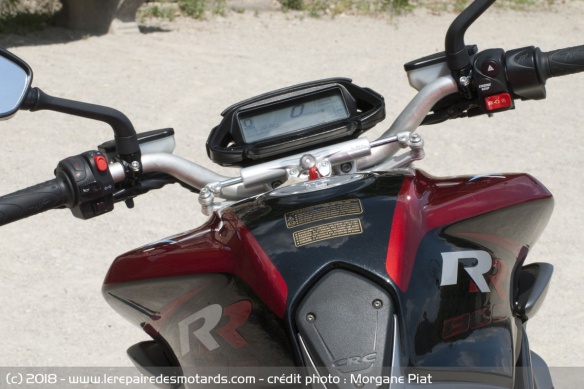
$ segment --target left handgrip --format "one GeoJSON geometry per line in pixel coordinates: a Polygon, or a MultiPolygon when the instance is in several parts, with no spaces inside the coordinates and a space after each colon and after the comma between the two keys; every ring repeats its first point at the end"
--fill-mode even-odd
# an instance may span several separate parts
{"type": "Polygon", "coordinates": [[[73,196],[71,188],[67,178],[60,174],[57,178],[20,190],[4,196],[0,197],[0,225],[4,225],[15,221],[65,205],[71,202],[73,196]]]}

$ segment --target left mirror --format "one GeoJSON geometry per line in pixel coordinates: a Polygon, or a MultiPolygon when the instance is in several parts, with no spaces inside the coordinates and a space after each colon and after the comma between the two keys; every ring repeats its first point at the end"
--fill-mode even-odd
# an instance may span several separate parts
{"type": "Polygon", "coordinates": [[[8,118],[15,114],[20,107],[28,92],[32,81],[32,72],[29,66],[22,60],[6,50],[0,48],[0,119],[8,118]]]}

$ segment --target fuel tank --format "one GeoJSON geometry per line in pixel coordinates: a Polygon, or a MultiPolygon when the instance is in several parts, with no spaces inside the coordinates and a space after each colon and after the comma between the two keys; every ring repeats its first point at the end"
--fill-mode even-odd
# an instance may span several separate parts
{"type": "MultiPolygon", "coordinates": [[[[353,377],[393,376],[398,366],[403,377],[432,378],[434,382],[476,382],[512,388],[523,344],[523,319],[517,311],[520,271],[528,253],[548,222],[553,206],[552,196],[543,185],[527,174],[511,174],[436,178],[416,169],[396,172],[345,175],[284,187],[215,212],[203,226],[126,253],[114,261],[104,281],[103,293],[108,303],[126,319],[144,329],[164,351],[168,363],[184,367],[203,366],[290,366],[311,365],[321,374],[333,374],[343,379],[330,387],[354,387],[353,377]]],[[[370,381],[360,387],[389,387],[370,381]]]]}

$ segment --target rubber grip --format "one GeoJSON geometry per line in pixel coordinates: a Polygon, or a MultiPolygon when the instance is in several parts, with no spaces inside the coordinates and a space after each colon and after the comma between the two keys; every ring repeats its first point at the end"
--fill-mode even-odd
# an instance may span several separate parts
{"type": "Polygon", "coordinates": [[[65,178],[57,177],[57,178],[29,187],[7,195],[0,197],[0,225],[4,225],[42,212],[62,206],[68,203],[71,196],[68,184],[65,178]]]}
{"type": "Polygon", "coordinates": [[[572,74],[584,71],[584,45],[574,47],[566,48],[545,53],[544,67],[543,71],[547,78],[563,76],[572,74]]]}

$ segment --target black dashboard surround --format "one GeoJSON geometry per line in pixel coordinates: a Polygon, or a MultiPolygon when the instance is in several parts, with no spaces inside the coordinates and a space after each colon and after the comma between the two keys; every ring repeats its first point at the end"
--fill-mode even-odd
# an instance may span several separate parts
{"type": "Polygon", "coordinates": [[[266,93],[243,101],[229,107],[222,113],[223,119],[211,132],[207,141],[207,154],[212,161],[223,166],[248,166],[317,147],[355,138],[381,121],[385,118],[385,104],[382,96],[369,88],[363,88],[353,84],[351,79],[343,78],[332,78],[297,85],[266,93]],[[262,122],[254,128],[252,136],[246,127],[253,127],[252,121],[262,122]]]}

